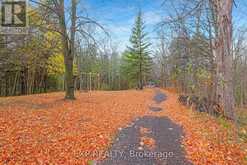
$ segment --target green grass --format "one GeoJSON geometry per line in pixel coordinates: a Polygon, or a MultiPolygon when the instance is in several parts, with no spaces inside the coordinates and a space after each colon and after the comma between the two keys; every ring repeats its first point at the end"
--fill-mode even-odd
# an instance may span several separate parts
{"type": "Polygon", "coordinates": [[[245,110],[242,110],[238,112],[238,121],[241,127],[247,127],[247,110],[243,111],[245,110]]]}
{"type": "Polygon", "coordinates": [[[237,114],[238,116],[239,130],[240,128],[239,135],[239,136],[242,142],[243,141],[245,143],[247,143],[247,110],[245,109],[241,110],[239,110],[237,114]]]}
{"type": "Polygon", "coordinates": [[[226,120],[226,119],[222,117],[218,117],[217,119],[220,125],[227,129],[231,128],[231,126],[230,122],[226,120]]]}
{"type": "Polygon", "coordinates": [[[88,165],[94,165],[94,161],[93,160],[89,160],[88,163],[88,165]]]}

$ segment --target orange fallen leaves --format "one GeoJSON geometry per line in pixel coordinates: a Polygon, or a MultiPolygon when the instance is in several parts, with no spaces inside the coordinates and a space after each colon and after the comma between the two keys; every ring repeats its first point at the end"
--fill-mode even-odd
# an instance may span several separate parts
{"type": "Polygon", "coordinates": [[[143,135],[151,133],[151,130],[149,128],[141,127],[140,126],[140,130],[139,130],[141,135],[143,135]]]}
{"type": "MultiPolygon", "coordinates": [[[[164,111],[156,112],[151,112],[148,107],[152,104],[152,98],[154,94],[152,90],[137,91],[105,92],[77,93],[77,100],[73,101],[67,101],[63,100],[63,93],[56,93],[4,98],[0,98],[0,164],[78,164],[82,165],[91,160],[105,158],[99,154],[95,154],[96,150],[99,153],[106,150],[111,144],[118,129],[123,128],[135,118],[146,115],[161,116],[167,116],[173,121],[183,127],[185,134],[183,140],[183,144],[188,158],[197,165],[242,165],[244,157],[243,148],[238,144],[228,142],[230,134],[219,126],[215,119],[205,114],[198,114],[189,110],[182,106],[177,101],[177,96],[174,90],[165,91],[169,98],[160,105],[164,111]]],[[[155,145],[155,139],[141,137],[141,142],[152,147],[155,145]]],[[[151,130],[140,128],[141,133],[148,134],[151,130]]]]}
{"type": "Polygon", "coordinates": [[[146,146],[148,149],[153,150],[155,147],[155,143],[156,143],[154,139],[150,137],[149,137],[144,136],[140,138],[141,143],[140,141],[140,143],[146,146]]]}
{"type": "Polygon", "coordinates": [[[0,164],[86,164],[89,160],[102,159],[103,155],[95,154],[95,151],[99,153],[106,150],[110,145],[119,127],[123,127],[136,117],[143,116],[148,109],[148,104],[152,99],[154,93],[150,90],[142,92],[138,91],[131,91],[110,92],[77,93],[77,100],[73,101],[63,101],[64,93],[59,93],[41,94],[37,95],[5,98],[0,98],[0,164]]]}
{"type": "Polygon", "coordinates": [[[203,114],[189,110],[185,107],[179,104],[177,100],[177,95],[173,91],[171,92],[164,90],[168,96],[167,102],[162,103],[162,107],[166,110],[159,115],[165,115],[167,116],[176,123],[182,126],[184,130],[185,136],[183,139],[183,144],[187,153],[187,157],[196,165],[242,165],[245,163],[244,160],[245,154],[242,147],[241,149],[241,144],[235,143],[228,140],[233,138],[231,134],[225,129],[217,123],[216,119],[206,114],[203,114]]]}

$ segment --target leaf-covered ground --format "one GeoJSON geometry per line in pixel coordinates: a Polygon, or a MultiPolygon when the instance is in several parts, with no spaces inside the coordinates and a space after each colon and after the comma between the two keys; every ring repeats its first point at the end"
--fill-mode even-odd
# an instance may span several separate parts
{"type": "Polygon", "coordinates": [[[99,151],[106,150],[112,140],[111,139],[119,127],[123,127],[127,123],[136,117],[141,116],[147,111],[148,101],[152,99],[153,91],[147,91],[141,92],[137,91],[124,91],[120,92],[105,92],[77,93],[77,101],[63,101],[64,94],[60,93],[42,94],[38,95],[4,98],[0,99],[0,164],[29,164],[33,163],[38,164],[81,164],[91,159],[90,157],[95,155],[85,155],[85,151],[99,151]]]}
{"type": "Polygon", "coordinates": [[[149,111],[149,107],[153,105],[152,97],[154,96],[154,91],[150,89],[142,91],[134,91],[136,90],[113,92],[103,92],[77,93],[77,100],[73,101],[63,101],[63,93],[55,93],[16,97],[0,98],[0,164],[86,164],[89,160],[105,158],[102,152],[108,149],[119,128],[123,128],[131,121],[135,118],[147,115],[150,116],[167,116],[176,123],[182,125],[185,134],[183,144],[188,158],[198,165],[206,164],[215,165],[243,165],[244,153],[243,145],[232,143],[229,129],[220,125],[219,121],[211,117],[193,112],[180,105],[177,101],[177,95],[172,92],[164,91],[168,97],[166,101],[159,105],[165,110],[158,112],[149,111]]]}
{"type": "Polygon", "coordinates": [[[205,113],[200,113],[192,111],[187,108],[180,105],[177,100],[177,94],[167,91],[168,95],[168,100],[161,105],[167,110],[165,114],[160,115],[167,115],[170,119],[179,124],[184,128],[185,136],[183,142],[185,149],[187,152],[187,158],[191,160],[195,164],[202,165],[242,165],[246,164],[245,158],[247,154],[247,145],[239,142],[234,134],[234,130],[233,126],[230,122],[224,121],[224,125],[220,120],[210,116],[205,113]]]}

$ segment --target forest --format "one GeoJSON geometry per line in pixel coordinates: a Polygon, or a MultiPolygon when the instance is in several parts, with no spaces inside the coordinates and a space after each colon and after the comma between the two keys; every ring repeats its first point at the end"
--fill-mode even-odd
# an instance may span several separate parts
{"type": "MultiPolygon", "coordinates": [[[[144,116],[143,123],[152,123],[156,130],[164,131],[162,126],[155,127],[158,120],[165,125],[175,123],[182,126],[185,138],[179,145],[185,146],[185,157],[167,159],[168,164],[223,164],[241,165],[247,162],[247,18],[246,14],[247,4],[246,0],[139,0],[120,2],[116,0],[18,0],[16,4],[3,0],[0,4],[1,9],[0,42],[0,147],[0,164],[28,164],[32,162],[36,164],[82,164],[86,162],[93,164],[93,160],[100,160],[105,156],[93,157],[89,152],[86,158],[82,156],[77,160],[71,154],[79,150],[79,146],[85,144],[80,151],[92,150],[103,151],[111,144],[124,126],[137,117],[144,116]],[[39,125],[45,130],[48,123],[51,136],[58,138],[54,144],[65,145],[54,151],[62,153],[63,149],[67,149],[66,156],[56,155],[48,146],[48,153],[43,152],[45,142],[41,143],[39,147],[42,158],[35,160],[24,153],[24,157],[14,153],[21,153],[22,149],[16,149],[13,145],[28,147],[26,143],[11,141],[12,136],[18,139],[18,133],[14,134],[9,133],[15,131],[14,127],[20,127],[20,130],[31,129],[30,138],[28,134],[24,136],[36,142],[43,139],[40,132],[36,132],[39,125]],[[94,142],[79,142],[73,130],[82,136],[93,136],[93,120],[101,126],[95,136],[103,141],[92,147],[94,142]],[[13,23],[17,19],[25,22],[25,33],[18,34],[1,30],[7,26],[14,28],[19,25],[12,25],[7,22],[13,23]],[[70,127],[68,123],[71,119],[76,124],[90,121],[86,129],[88,133],[81,133],[82,129],[76,126],[70,127]],[[60,142],[58,136],[72,139],[74,146],[60,142]],[[57,126],[62,123],[61,130],[68,130],[66,135],[59,132],[57,126]],[[9,8],[12,9],[13,17],[7,18],[9,8]],[[159,117],[145,109],[161,111],[157,112],[159,117]],[[200,159],[203,153],[207,153],[205,159],[200,159]],[[209,138],[203,137],[207,130],[209,138]],[[58,131],[58,135],[52,135],[53,131],[58,131]],[[44,119],[33,122],[38,118],[42,118],[43,114],[44,119]],[[93,112],[89,109],[96,111],[102,109],[102,112],[93,112]],[[155,118],[146,120],[145,116],[155,118]],[[8,140],[13,146],[5,144],[8,140]],[[24,120],[31,122],[31,127],[24,120]],[[107,124],[115,126],[110,129],[107,124]],[[194,137],[198,142],[192,143],[194,137]],[[21,10],[15,12],[16,7],[21,10]],[[163,121],[165,115],[168,119],[163,121]]],[[[152,139],[141,137],[141,144],[147,141],[147,149],[153,152],[152,139]]],[[[123,160],[115,162],[105,160],[101,164],[124,164],[123,160]]],[[[144,164],[150,162],[158,164],[155,158],[146,162],[142,159],[134,161],[144,164]]],[[[174,124],[174,130],[181,132],[174,124]]],[[[34,158],[39,157],[37,152],[34,158]]]]}

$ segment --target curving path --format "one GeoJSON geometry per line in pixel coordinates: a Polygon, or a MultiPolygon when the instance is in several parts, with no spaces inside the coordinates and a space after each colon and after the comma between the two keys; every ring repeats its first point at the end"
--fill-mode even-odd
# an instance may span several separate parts
{"type": "MultiPolygon", "coordinates": [[[[163,117],[145,116],[145,117],[136,119],[127,127],[123,129],[119,130],[118,135],[113,144],[108,152],[109,154],[108,158],[102,161],[94,164],[101,165],[193,165],[185,157],[184,151],[181,145],[181,140],[183,133],[182,128],[174,123],[167,117],[163,117]],[[151,140],[151,146],[142,142],[142,138],[151,140]]],[[[163,93],[161,93],[158,89],[153,99],[158,104],[166,100],[167,96],[163,93]]],[[[150,107],[150,110],[156,112],[163,110],[158,107],[150,107]]]]}

